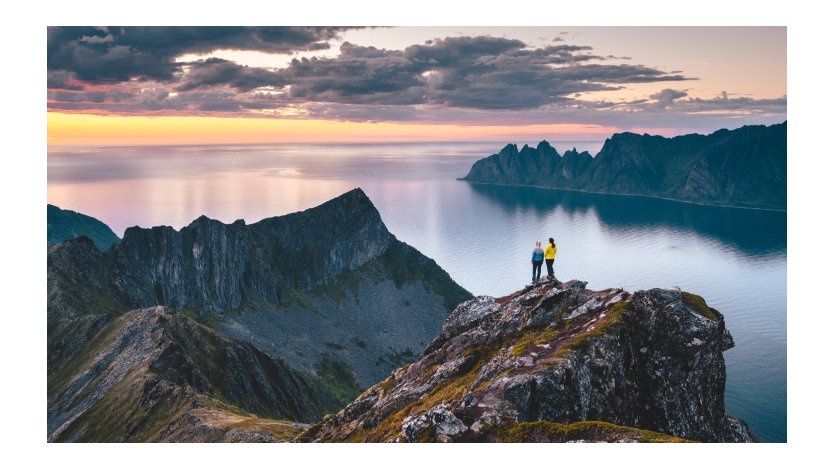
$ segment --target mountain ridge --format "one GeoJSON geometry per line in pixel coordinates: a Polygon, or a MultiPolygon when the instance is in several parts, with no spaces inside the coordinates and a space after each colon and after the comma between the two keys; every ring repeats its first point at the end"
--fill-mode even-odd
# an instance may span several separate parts
{"type": "MultiPolygon", "coordinates": [[[[281,419],[301,422],[314,420],[323,413],[323,396],[302,376],[245,342],[226,338],[170,309],[153,307],[127,312],[102,330],[88,344],[81,356],[61,373],[68,377],[59,386],[49,391],[48,441],[166,441],[176,434],[199,434],[187,431],[196,415],[222,413],[242,418],[258,416],[263,419],[281,419]]],[[[203,422],[204,431],[219,439],[217,433],[230,431],[225,427],[203,422]]]]}
{"type": "MultiPolygon", "coordinates": [[[[90,345],[100,340],[101,332],[119,323],[126,313],[149,308],[166,308],[167,315],[199,322],[216,336],[251,344],[263,354],[290,367],[290,376],[300,377],[312,385],[301,397],[315,395],[313,410],[337,411],[369,385],[414,356],[434,336],[453,307],[472,295],[456,284],[436,263],[389,233],[375,207],[359,188],[315,208],[246,225],[241,219],[229,225],[203,216],[178,231],[170,227],[128,228],[121,243],[101,252],[89,237],[81,236],[47,247],[47,313],[48,385],[51,392],[67,386],[65,370],[77,363],[90,345]]],[[[54,414],[63,392],[49,398],[50,416],[54,414]]]]}
{"type": "Polygon", "coordinates": [[[473,183],[524,186],[612,194],[653,197],[693,203],[776,210],[785,210],[787,206],[786,170],[787,140],[787,121],[769,126],[746,126],[733,130],[722,129],[708,135],[690,134],[669,138],[646,134],[618,133],[607,139],[596,156],[570,149],[562,156],[545,140],[535,148],[524,146],[520,152],[515,144],[508,144],[498,153],[475,162],[467,175],[459,180],[473,183]]]}

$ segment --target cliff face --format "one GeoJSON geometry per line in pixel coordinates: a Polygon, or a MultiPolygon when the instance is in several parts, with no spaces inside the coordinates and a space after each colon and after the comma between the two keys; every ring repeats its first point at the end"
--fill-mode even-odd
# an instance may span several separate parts
{"type": "Polygon", "coordinates": [[[105,251],[113,244],[118,244],[121,240],[107,225],[92,217],[69,210],[64,210],[48,203],[47,208],[47,244],[54,244],[83,235],[91,239],[99,250],[105,251]]]}
{"type": "Polygon", "coordinates": [[[417,362],[398,369],[341,411],[302,435],[301,440],[330,441],[508,441],[641,440],[645,441],[682,439],[713,442],[751,441],[745,423],[727,416],[724,407],[725,368],[722,352],[734,345],[720,313],[708,307],[700,297],[673,289],[655,289],[630,293],[620,290],[590,291],[583,282],[540,282],[504,298],[478,297],[461,304],[445,322],[441,334],[432,341],[417,362]]]}
{"type": "Polygon", "coordinates": [[[541,142],[536,149],[525,146],[520,152],[514,145],[505,147],[500,153],[477,161],[463,180],[478,183],[534,186],[610,193],[655,196],[694,202],[751,207],[786,209],[787,122],[769,126],[746,126],[731,131],[723,129],[709,135],[692,134],[670,138],[629,133],[616,134],[606,140],[600,152],[593,158],[586,152],[567,151],[562,157],[546,142],[541,142]]]}
{"type": "Polygon", "coordinates": [[[135,306],[162,305],[214,312],[222,312],[237,309],[244,303],[258,299],[273,303],[286,302],[288,289],[305,290],[326,283],[342,272],[357,268],[382,254],[395,239],[387,230],[374,206],[361,190],[356,189],[317,207],[300,213],[267,219],[248,226],[241,220],[229,225],[202,216],[178,232],[170,227],[156,227],[149,229],[134,227],[127,229],[121,245],[114,251],[112,272],[114,283],[125,296],[125,301],[135,306]]]}
{"type": "MultiPolygon", "coordinates": [[[[325,412],[337,411],[364,389],[389,374],[391,370],[411,360],[433,338],[454,306],[472,296],[454,282],[436,263],[394,237],[386,229],[376,209],[361,190],[354,190],[316,208],[247,225],[242,220],[229,225],[202,217],[178,232],[170,227],[128,228],[121,243],[102,253],[85,235],[49,247],[47,260],[48,294],[48,387],[56,393],[50,400],[50,419],[57,423],[76,415],[56,405],[69,393],[66,370],[73,370],[92,342],[103,342],[102,334],[120,323],[125,312],[157,306],[169,307],[225,336],[247,341],[279,362],[285,362],[311,383],[319,397],[312,399],[313,406],[303,410],[309,394],[301,388],[298,412],[275,415],[315,421],[325,412]]],[[[262,414],[259,409],[243,408],[262,414]]]]}
{"type": "Polygon", "coordinates": [[[128,312],[102,330],[86,344],[82,353],[59,372],[60,378],[52,383],[60,385],[48,390],[48,441],[134,442],[139,441],[198,441],[235,440],[240,437],[235,431],[257,415],[263,422],[258,431],[250,428],[248,440],[277,440],[276,433],[280,431],[291,436],[307,427],[279,423],[273,420],[314,421],[323,413],[322,399],[316,389],[303,377],[246,342],[229,339],[168,309],[154,307],[128,312]]]}

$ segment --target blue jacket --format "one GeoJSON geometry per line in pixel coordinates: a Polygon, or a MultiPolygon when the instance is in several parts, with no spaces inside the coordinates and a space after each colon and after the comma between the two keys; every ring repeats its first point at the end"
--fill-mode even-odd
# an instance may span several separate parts
{"type": "Polygon", "coordinates": [[[543,261],[544,259],[544,252],[540,247],[539,249],[538,247],[533,250],[532,255],[532,260],[530,260],[534,262],[539,261],[543,261]]]}

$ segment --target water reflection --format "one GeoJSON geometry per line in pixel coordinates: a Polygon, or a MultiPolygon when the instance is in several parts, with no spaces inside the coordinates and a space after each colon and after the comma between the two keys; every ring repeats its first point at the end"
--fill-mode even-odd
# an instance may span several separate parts
{"type": "Polygon", "coordinates": [[[470,184],[473,192],[510,212],[520,210],[532,210],[543,216],[558,207],[571,214],[583,215],[592,210],[602,223],[614,230],[639,228],[644,229],[668,229],[693,232],[713,239],[745,255],[755,257],[778,255],[786,255],[787,217],[785,212],[766,211],[698,205],[645,197],[630,197],[559,190],[476,184],[470,184]]]}
{"type": "Polygon", "coordinates": [[[529,255],[535,241],[555,235],[558,247],[556,274],[561,279],[583,279],[592,288],[622,287],[632,290],[675,285],[700,295],[723,313],[737,346],[724,354],[727,364],[726,404],[730,413],[745,420],[764,441],[786,441],[786,213],[713,207],[647,198],[469,184],[454,179],[465,174],[474,161],[500,148],[492,144],[251,146],[49,150],[47,202],[99,218],[120,235],[126,226],[170,225],[178,229],[202,215],[230,223],[243,217],[247,223],[316,206],[355,187],[361,187],[376,206],[390,231],[436,261],[462,286],[476,294],[506,295],[530,280],[529,255]]]}

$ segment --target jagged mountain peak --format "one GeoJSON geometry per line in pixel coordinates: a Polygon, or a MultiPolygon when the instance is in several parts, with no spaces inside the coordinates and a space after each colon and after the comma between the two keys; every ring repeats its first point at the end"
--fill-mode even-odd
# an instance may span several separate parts
{"type": "Polygon", "coordinates": [[[553,149],[553,148],[547,140],[543,140],[537,145],[537,149],[541,150],[544,149],[553,149]]]}
{"type": "Polygon", "coordinates": [[[600,151],[593,158],[587,151],[577,155],[575,148],[566,152],[561,160],[549,157],[549,150],[533,156],[530,150],[518,155],[505,152],[476,161],[462,180],[477,183],[576,190],[592,192],[647,196],[709,204],[785,210],[787,194],[787,123],[767,126],[745,126],[732,130],[722,129],[707,135],[690,134],[667,138],[662,136],[627,132],[616,133],[606,139],[600,151]]]}
{"type": "MultiPolygon", "coordinates": [[[[363,387],[374,383],[414,357],[436,335],[450,310],[472,295],[457,284],[435,262],[393,236],[385,226],[378,211],[360,188],[320,205],[301,212],[266,219],[247,226],[243,220],[228,224],[202,216],[178,231],[169,226],[127,229],[123,242],[101,253],[86,236],[48,246],[48,383],[51,390],[49,415],[55,430],[71,420],[73,413],[63,396],[73,393],[63,372],[77,364],[91,343],[105,348],[111,337],[96,336],[121,324],[121,319],[137,316],[125,312],[138,311],[173,319],[172,325],[186,325],[185,317],[200,323],[209,337],[224,336],[252,345],[280,363],[284,361],[326,392],[326,412],[336,411],[360,393],[363,387]],[[161,305],[174,310],[141,310],[161,305]],[[70,411],[62,413],[54,405],[70,411]]],[[[133,397],[112,413],[112,420],[130,419],[144,411],[135,409],[142,383],[135,382],[123,391],[133,397]]],[[[193,377],[190,358],[180,353],[181,363],[168,372],[172,379],[193,377]]],[[[97,440],[99,433],[61,434],[60,440],[97,440]]],[[[210,440],[217,436],[197,436],[182,427],[181,439],[210,440]]],[[[318,419],[324,408],[312,406],[304,408],[318,419]]],[[[136,433],[117,438],[107,435],[107,439],[141,439],[136,433]]],[[[212,358],[206,365],[227,369],[222,363],[212,358]]],[[[190,418],[204,423],[206,414],[201,411],[190,418]]],[[[162,409],[176,413],[176,402],[163,405],[162,409]]],[[[104,369],[93,369],[93,377],[104,369]]],[[[246,422],[245,415],[234,419],[246,422]]]]}
{"type": "Polygon", "coordinates": [[[517,145],[512,143],[508,143],[505,147],[503,147],[499,154],[516,154],[518,153],[518,149],[517,145]]]}

